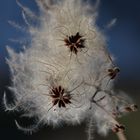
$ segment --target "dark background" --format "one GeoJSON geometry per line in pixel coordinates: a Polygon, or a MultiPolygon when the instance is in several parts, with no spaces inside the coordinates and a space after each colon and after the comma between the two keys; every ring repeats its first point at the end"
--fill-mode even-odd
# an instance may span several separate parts
{"type": "MultiPolygon", "coordinates": [[[[116,82],[116,88],[121,89],[128,93],[132,97],[136,103],[140,106],[140,0],[101,0],[99,11],[99,15],[97,23],[101,29],[107,37],[109,49],[116,58],[116,64],[120,67],[121,71],[118,78],[116,82]],[[117,22],[115,26],[111,29],[107,29],[105,28],[109,21],[114,18],[117,18],[117,22]]],[[[11,139],[20,140],[65,140],[63,139],[71,140],[75,140],[79,139],[82,140],[86,140],[85,123],[80,126],[62,126],[64,127],[54,129],[50,127],[40,129],[40,130],[32,135],[26,135],[22,132],[17,129],[14,123],[14,119],[19,115],[11,112],[9,113],[4,111],[2,104],[2,98],[4,91],[8,92],[10,94],[7,89],[6,86],[10,84],[9,69],[5,62],[5,57],[7,57],[6,44],[18,51],[22,45],[20,44],[11,42],[10,39],[19,39],[26,38],[28,41],[28,36],[24,33],[23,33],[9,25],[8,22],[9,20],[14,21],[21,25],[25,25],[21,15],[21,9],[16,4],[15,0],[1,0],[0,3],[0,100],[1,104],[0,115],[0,140],[7,140],[11,139]]],[[[125,124],[126,128],[126,133],[128,137],[128,140],[140,140],[140,115],[139,111],[122,118],[121,121],[125,124]]],[[[35,0],[20,0],[23,4],[30,8],[38,14],[38,9],[34,1],[35,0]]],[[[101,140],[105,139],[108,140],[115,140],[116,135],[110,134],[106,138],[102,137],[96,137],[96,139],[101,140]]]]}

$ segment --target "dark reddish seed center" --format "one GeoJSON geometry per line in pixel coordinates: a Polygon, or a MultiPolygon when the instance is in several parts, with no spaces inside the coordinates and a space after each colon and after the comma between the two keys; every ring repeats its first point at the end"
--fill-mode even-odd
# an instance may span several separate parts
{"type": "Polygon", "coordinates": [[[84,37],[80,35],[78,31],[76,34],[76,35],[67,36],[66,40],[65,38],[64,41],[66,46],[69,47],[70,51],[75,53],[76,55],[77,53],[79,48],[80,49],[85,48],[84,42],[85,44],[85,39],[82,38],[84,37]]]}
{"type": "Polygon", "coordinates": [[[64,107],[66,107],[66,104],[70,104],[71,103],[70,99],[71,101],[71,96],[70,95],[65,93],[65,89],[60,86],[56,87],[54,87],[51,89],[50,96],[51,96],[53,100],[52,99],[53,106],[58,105],[59,108],[64,107]]]}
{"type": "Polygon", "coordinates": [[[120,71],[120,69],[116,67],[115,68],[109,69],[108,70],[108,74],[112,80],[113,79],[114,79],[120,71]]]}

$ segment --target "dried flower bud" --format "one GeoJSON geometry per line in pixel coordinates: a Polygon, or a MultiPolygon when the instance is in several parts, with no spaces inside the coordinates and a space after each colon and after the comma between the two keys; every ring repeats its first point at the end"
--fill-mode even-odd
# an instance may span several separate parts
{"type": "Polygon", "coordinates": [[[120,125],[116,124],[112,129],[113,132],[116,133],[122,131],[126,130],[124,129],[126,128],[122,125],[120,125]]]}
{"type": "Polygon", "coordinates": [[[131,107],[132,111],[137,111],[138,110],[138,106],[134,104],[132,104],[131,107]]]}

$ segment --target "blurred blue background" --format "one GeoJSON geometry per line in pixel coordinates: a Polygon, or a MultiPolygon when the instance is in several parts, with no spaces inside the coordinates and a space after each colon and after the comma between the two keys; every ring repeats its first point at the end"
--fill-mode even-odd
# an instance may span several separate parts
{"type": "MultiPolygon", "coordinates": [[[[110,52],[115,55],[117,65],[121,68],[121,72],[116,82],[116,87],[125,91],[131,96],[138,105],[140,105],[140,0],[101,0],[99,8],[99,14],[97,23],[101,30],[107,37],[107,41],[110,52]],[[111,20],[116,18],[117,20],[115,26],[110,29],[107,29],[106,26],[111,20]]],[[[6,48],[7,45],[19,51],[22,45],[14,42],[11,42],[10,39],[19,39],[24,38],[29,39],[27,35],[23,33],[9,25],[8,21],[14,21],[20,25],[26,26],[25,25],[24,21],[21,15],[21,8],[16,4],[16,0],[1,0],[0,3],[0,98],[2,98],[4,90],[7,90],[6,86],[10,84],[9,68],[5,62],[5,57],[7,57],[7,53],[6,48]]],[[[0,114],[0,127],[1,139],[7,140],[11,139],[20,140],[24,139],[45,140],[49,139],[50,140],[60,139],[61,140],[67,139],[68,140],[75,140],[79,139],[82,140],[86,140],[85,130],[84,128],[84,124],[80,126],[76,127],[68,127],[64,126],[63,128],[52,130],[52,128],[43,129],[36,133],[31,136],[25,135],[21,132],[17,130],[14,124],[14,117],[15,119],[14,113],[4,113],[1,107],[0,114]]],[[[140,115],[139,111],[123,118],[120,120],[126,125],[127,129],[126,129],[129,140],[140,140],[140,115]]],[[[20,0],[20,2],[30,8],[37,13],[38,11],[37,5],[35,4],[34,0],[20,0]]],[[[114,137],[111,133],[110,136],[106,138],[100,137],[97,138],[98,140],[109,139],[109,138],[115,140],[115,135],[114,137]]]]}

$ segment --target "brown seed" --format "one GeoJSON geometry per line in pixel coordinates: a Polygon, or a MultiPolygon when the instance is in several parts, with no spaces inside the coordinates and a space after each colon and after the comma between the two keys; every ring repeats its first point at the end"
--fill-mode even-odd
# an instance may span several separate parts
{"type": "Polygon", "coordinates": [[[86,48],[85,47],[84,42],[85,44],[85,39],[82,38],[84,37],[80,35],[78,31],[76,34],[77,35],[66,36],[68,37],[64,39],[65,44],[70,50],[72,52],[76,54],[78,53],[78,49],[86,48]]]}
{"type": "Polygon", "coordinates": [[[53,106],[58,105],[59,108],[64,107],[66,107],[66,104],[70,104],[71,103],[70,99],[71,101],[71,96],[69,94],[65,93],[65,89],[63,88],[61,87],[63,86],[59,86],[57,87],[53,87],[50,92],[50,97],[51,95],[52,99],[53,106]]]}

